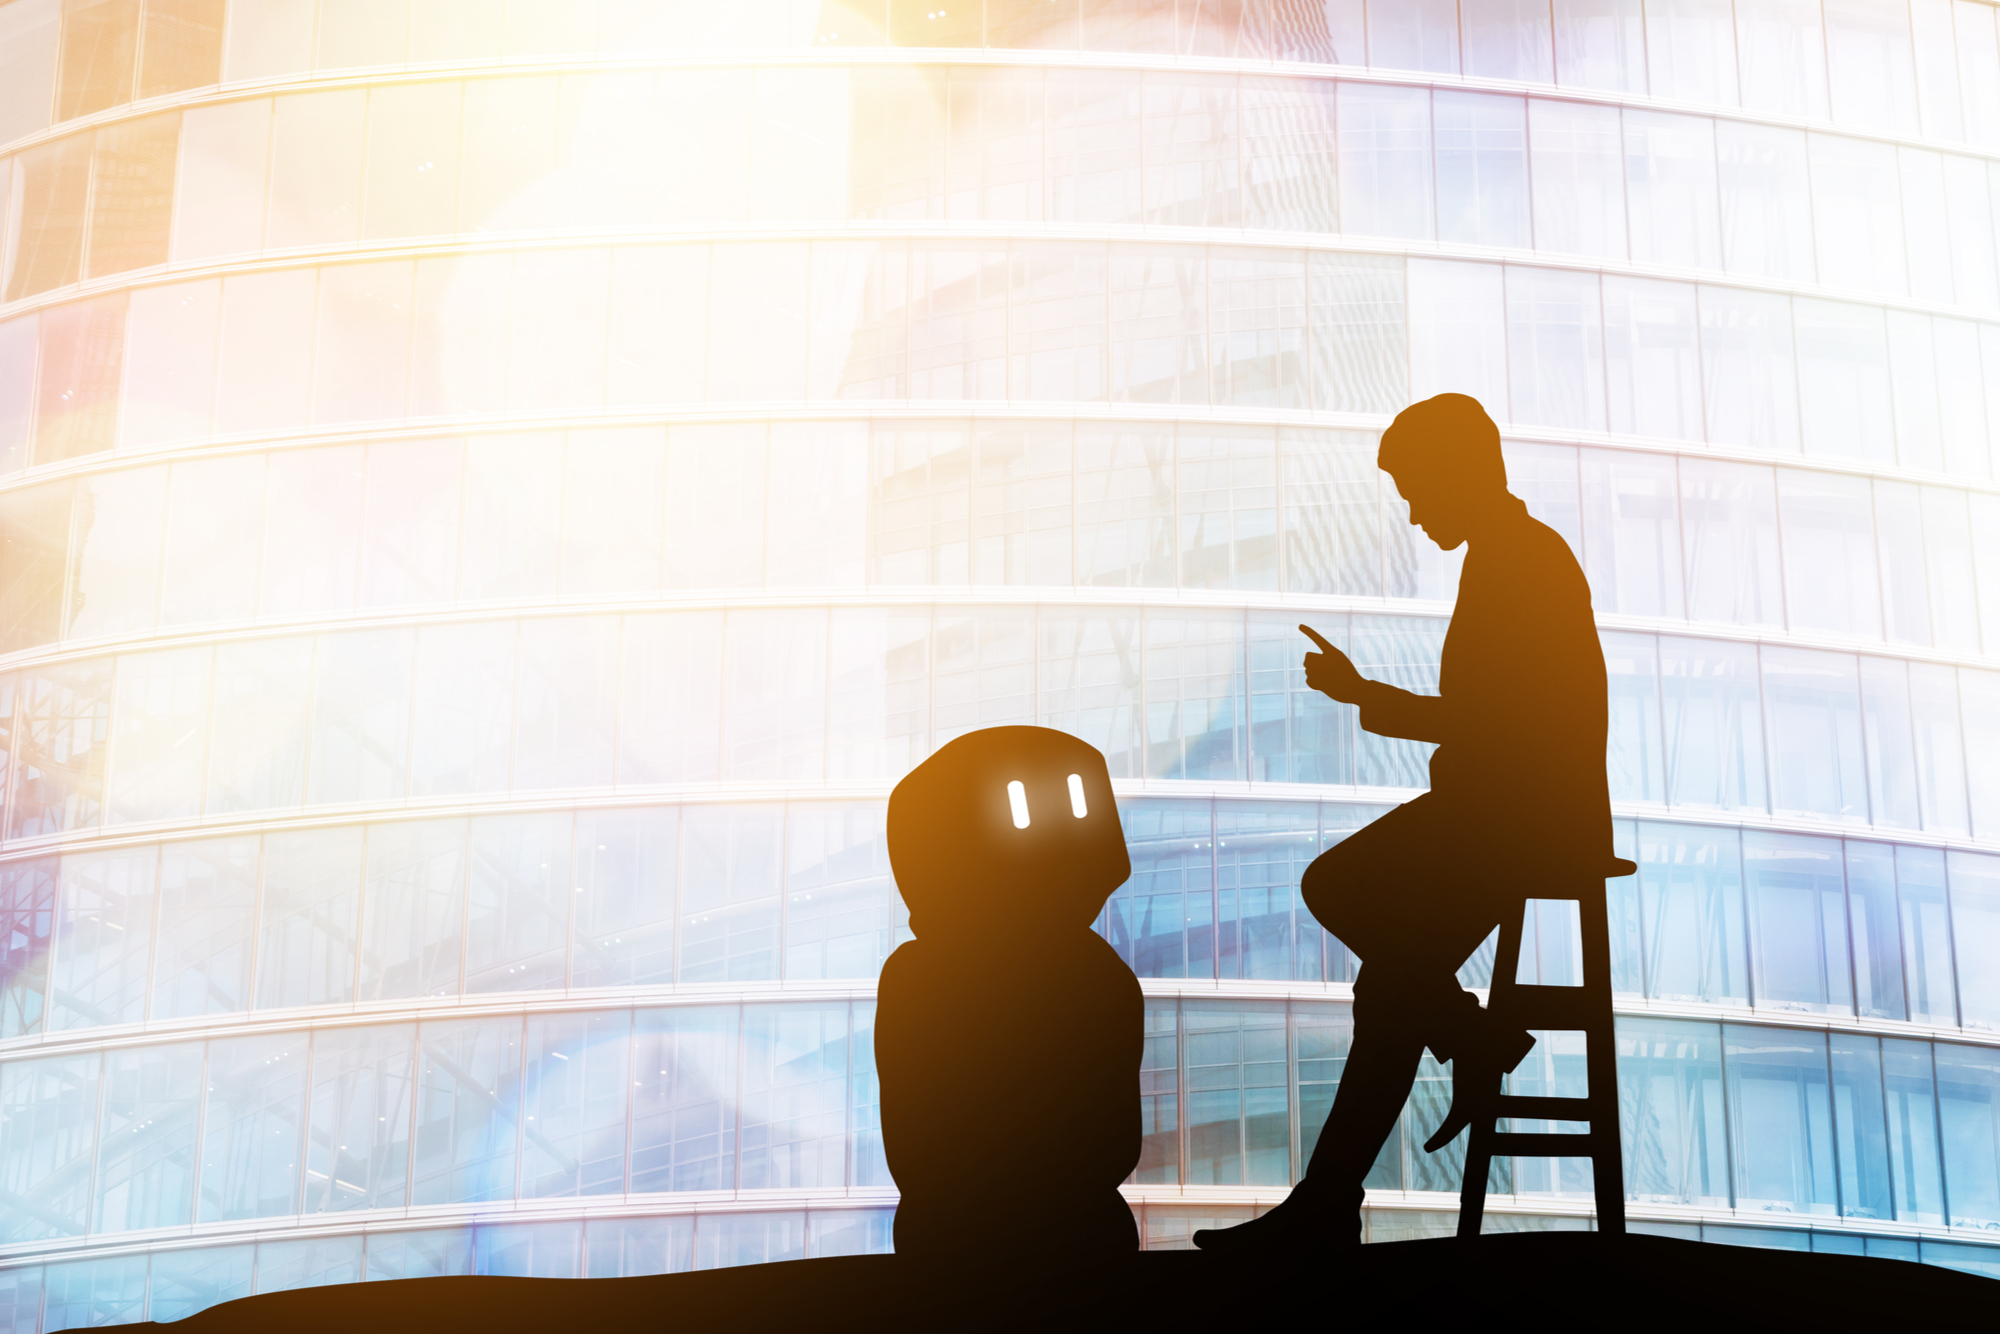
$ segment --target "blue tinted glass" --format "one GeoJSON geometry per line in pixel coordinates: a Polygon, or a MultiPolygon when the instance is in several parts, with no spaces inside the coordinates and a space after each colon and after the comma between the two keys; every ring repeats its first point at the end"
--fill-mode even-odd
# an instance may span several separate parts
{"type": "Polygon", "coordinates": [[[578,1278],[583,1225],[579,1220],[549,1223],[480,1225],[472,1233],[473,1274],[565,1279],[578,1278]]]}
{"type": "Polygon", "coordinates": [[[1214,877],[1210,805],[1206,802],[1156,800],[1124,802],[1121,810],[1133,872],[1111,899],[1106,910],[1107,939],[1140,977],[1212,977],[1214,973],[1214,877]]]}
{"type": "Polygon", "coordinates": [[[1611,797],[1620,801],[1663,802],[1666,798],[1656,641],[1651,635],[1601,634],[1608,678],[1610,715],[1608,750],[1611,797]]]}
{"type": "Polygon", "coordinates": [[[1759,710],[1756,653],[1754,646],[1661,637],[1660,643],[1662,695],[1668,799],[1671,805],[1760,810],[1765,808],[1763,727],[1759,710]]]}
{"type": "Polygon", "coordinates": [[[889,1186],[892,1180],[887,1167],[881,1130],[879,1077],[875,1068],[873,1034],[876,1009],[872,1001],[856,1001],[852,1007],[853,1044],[850,1089],[850,1116],[852,1157],[849,1174],[850,1186],[889,1186]]]}
{"type": "Polygon", "coordinates": [[[671,982],[678,811],[672,808],[643,808],[635,810],[579,813],[576,837],[575,912],[572,973],[575,986],[644,985],[671,982]]]}
{"type": "Polygon", "coordinates": [[[1725,1208],[1731,1204],[1719,1026],[1692,1022],[1654,1021],[1621,1016],[1617,1023],[1621,1124],[1628,1199],[1725,1208]]]}
{"type": "Polygon", "coordinates": [[[692,1268],[694,1224],[693,1214],[647,1219],[592,1219],[586,1225],[585,1278],[613,1278],[684,1272],[692,1268]]]}
{"type": "MultiPolygon", "coordinates": [[[[1248,642],[1250,758],[1252,780],[1350,784],[1353,779],[1355,708],[1332,700],[1305,686],[1303,658],[1314,647],[1297,629],[1298,615],[1251,613],[1248,642]]],[[[1313,628],[1338,646],[1348,643],[1346,616],[1313,614],[1313,628]]]]}
{"type": "Polygon", "coordinates": [[[313,1035],[310,1108],[306,1169],[305,1212],[401,1207],[408,1202],[412,1070],[415,1025],[399,1025],[346,1030],[323,1030],[313,1035]]]}
{"type": "Polygon", "coordinates": [[[1736,1201],[1739,1208],[1833,1215],[1838,1209],[1826,1039],[1823,1035],[1734,1025],[1725,1027],[1725,1064],[1729,1097],[1736,1201]]]}
{"type": "Polygon", "coordinates": [[[1853,963],[1858,1014],[1900,1020],[1906,1015],[1902,968],[1902,953],[1896,896],[1894,853],[1892,846],[1849,841],[1845,846],[1849,921],[1853,939],[1853,963]]]}
{"type": "Polygon", "coordinates": [[[1884,1081],[1893,1195],[1897,1220],[1936,1224],[1945,1222],[1931,1049],[1929,1043],[1886,1038],[1883,1042],[1884,1081]]]}
{"type": "Polygon", "coordinates": [[[828,1189],[844,1185],[848,1096],[848,1007],[843,1003],[810,1005],[750,1006],[744,1010],[741,1110],[742,1145],[738,1185],[743,1188],[828,1189]]]}
{"type": "Polygon", "coordinates": [[[736,1182],[738,1007],[732,1006],[641,1009],[635,1015],[631,1167],[628,1190],[635,1192],[734,1189],[736,1182]]]}
{"type": "Polygon", "coordinates": [[[878,1255],[893,1253],[893,1209],[833,1209],[811,1211],[808,1216],[808,1251],[811,1256],[878,1255]]]}
{"type": "Polygon", "coordinates": [[[1838,840],[1750,831],[1743,835],[1744,875],[1754,957],[1753,988],[1758,1006],[1852,1014],[1843,850],[1838,840]]]}
{"type": "Polygon", "coordinates": [[[219,1303],[247,1296],[251,1293],[254,1246],[247,1244],[237,1246],[161,1252],[152,1255],[148,1319],[162,1323],[177,1321],[219,1303]]]}
{"type": "Polygon", "coordinates": [[[703,1214],[696,1217],[695,1269],[704,1269],[802,1259],[806,1255],[804,1213],[703,1214]]]}
{"type": "Polygon", "coordinates": [[[593,1195],[624,1190],[631,1017],[629,1011],[528,1017],[522,1080],[525,1109],[521,1196],[526,1197],[593,1195]]]}
{"type": "Polygon", "coordinates": [[[209,1046],[201,1157],[199,1220],[204,1223],[298,1213],[305,1117],[308,1035],[301,1032],[213,1041],[209,1046]]]}
{"type": "Polygon", "coordinates": [[[1952,1226],[1957,1227],[2000,1229],[2000,1050],[1940,1043],[1934,1048],[1946,1183],[1952,1226]]]}
{"type": "Polygon", "coordinates": [[[52,1029],[136,1022],[146,1018],[147,977],[154,932],[157,856],[154,848],[71,855],[62,858],[50,1025],[52,1029]]]}
{"type": "Polygon", "coordinates": [[[779,807],[694,807],[683,812],[679,982],[717,982],[775,978],[778,973],[783,808],[779,807]]]}
{"type": "Polygon", "coordinates": [[[0,952],[0,1040],[39,1032],[43,1024],[48,962],[59,863],[52,858],[15,863],[0,867],[0,928],[5,934],[0,952]]]}
{"type": "Polygon", "coordinates": [[[1433,94],[1438,225],[1440,240],[1526,249],[1529,245],[1526,101],[1522,98],[1440,90],[1433,94]]]}
{"type": "Polygon", "coordinates": [[[257,1251],[256,1268],[256,1289],[259,1294],[315,1286],[353,1283],[362,1280],[364,1245],[362,1234],[348,1236],[259,1242],[257,1251]]]}
{"type": "Polygon", "coordinates": [[[0,1214],[0,1241],[20,1242],[85,1233],[90,1210],[89,1177],[99,1097],[100,1056],[88,1054],[0,1064],[0,1187],[14,1199],[36,1202],[36,1211],[9,1210],[0,1214]]]}
{"type": "MultiPolygon", "coordinates": [[[[157,1020],[248,1009],[259,840],[251,837],[165,845],[162,850],[158,940],[153,971],[151,1017],[157,1020]]],[[[5,896],[4,882],[0,882],[0,900],[5,896]]]]}
{"type": "Polygon", "coordinates": [[[520,1018],[426,1022],[421,1031],[413,1203],[421,1206],[510,1199],[516,1195],[517,1137],[520,1117],[522,1032],[520,1018]]]}
{"type": "Polygon", "coordinates": [[[1958,1022],[1951,959],[1951,933],[1946,902],[1944,854],[1940,850],[1897,846],[1895,857],[1903,955],[1903,969],[1911,1021],[1952,1026],[1958,1022]]]}
{"type": "Polygon", "coordinates": [[[1298,1123],[1300,1140],[1299,1161],[1302,1168],[1309,1163],[1332,1105],[1352,1039],[1351,1007],[1343,1003],[1321,1002],[1294,1002],[1291,1009],[1293,1059],[1297,1090],[1298,1123]]]}
{"type": "Polygon", "coordinates": [[[1216,805],[1216,889],[1218,909],[1218,975],[1225,978],[1317,981],[1320,973],[1320,953],[1317,927],[1298,899],[1298,887],[1306,867],[1318,851],[1317,809],[1310,803],[1254,804],[1222,801],[1216,805]]]}
{"type": "Polygon", "coordinates": [[[47,1266],[42,1329],[57,1330],[138,1322],[143,1319],[147,1284],[147,1256],[140,1255],[84,1260],[47,1266]]]}
{"type": "Polygon", "coordinates": [[[375,1234],[367,1240],[367,1280],[418,1278],[448,1275],[468,1275],[472,1273],[472,1232],[470,1228],[459,1227],[375,1234]]]}
{"type": "Polygon", "coordinates": [[[0,1326],[12,1331],[30,1331],[40,1329],[43,1294],[43,1266],[26,1266],[0,1270],[0,1326]]]}
{"type": "Polygon", "coordinates": [[[361,898],[363,829],[357,827],[277,833],[265,836],[256,1001],[258,1009],[347,1002],[354,996],[356,959],[355,938],[361,898]]]}
{"type": "Polygon", "coordinates": [[[2000,930],[2000,857],[1956,851],[1949,853],[1950,921],[1957,960],[1958,996],[1962,1024],[1969,1029],[2000,1030],[2000,930]]]}
{"type": "Polygon", "coordinates": [[[1216,1185],[1288,1185],[1292,1171],[1285,1003],[1222,1003],[1188,1002],[1183,1008],[1188,1117],[1187,1182],[1216,1185]]]}
{"type": "MultiPolygon", "coordinates": [[[[1358,670],[1366,677],[1383,681],[1418,694],[1436,695],[1443,640],[1447,622],[1422,619],[1356,616],[1352,620],[1352,646],[1348,652],[1358,670]]],[[[1359,735],[1357,753],[1357,782],[1364,786],[1429,788],[1428,760],[1436,747],[1427,743],[1363,732],[1359,735]]]]}
{"type": "Polygon", "coordinates": [[[1923,1263],[1942,1266],[1994,1279],[2000,1279],[2000,1248],[1942,1242],[1927,1238],[1921,1240],[1921,1259],[1923,1263]]]}
{"type": "Polygon", "coordinates": [[[573,887],[570,877],[572,818],[569,812],[479,818],[472,823],[465,958],[466,992],[531,990],[562,985],[565,980],[567,931],[573,887]]]}
{"type": "Polygon", "coordinates": [[[202,1044],[114,1051],[106,1055],[96,1186],[95,1232],[186,1225],[192,1218],[197,1114],[202,1084],[202,1044]]]}
{"type": "Polygon", "coordinates": [[[1765,699],[1772,741],[1771,796],[1774,811],[1865,824],[1869,816],[1866,770],[1863,753],[1861,699],[1854,656],[1766,646],[1761,653],[1765,699]]]}
{"type": "MultiPolygon", "coordinates": [[[[1640,892],[1637,875],[1606,879],[1611,983],[1614,993],[1636,996],[1644,993],[1640,892]]],[[[1637,824],[1630,821],[1615,821],[1614,828],[1614,856],[1637,861],[1637,824]]]]}
{"type": "Polygon", "coordinates": [[[787,812],[785,974],[786,978],[876,978],[888,954],[909,935],[908,912],[895,887],[889,866],[885,828],[885,808],[879,805],[794,804],[787,812]]]}
{"type": "Polygon", "coordinates": [[[1736,831],[1642,822],[1639,827],[1639,879],[1647,995],[1655,999],[1694,1000],[1744,1004],[1748,1001],[1743,902],[1736,831]]]}
{"type": "Polygon", "coordinates": [[[459,988],[465,906],[466,821],[454,820],[382,824],[369,827],[359,996],[364,1000],[456,995],[459,988]]]}
{"type": "Polygon", "coordinates": [[[1178,779],[1239,779],[1243,772],[1243,646],[1244,624],[1240,616],[1187,617],[1149,613],[1145,617],[1144,717],[1147,773],[1155,777],[1178,779]]]}
{"type": "Polygon", "coordinates": [[[1180,1182],[1181,1144],[1179,1065],[1179,1005],[1173,1000],[1147,1000],[1145,1011],[1145,1038],[1140,1071],[1142,1141],[1139,1160],[1131,1180],[1143,1184],[1180,1182]]]}
{"type": "Polygon", "coordinates": [[[1835,1034],[1829,1036],[1833,1099],[1842,1213],[1850,1217],[1885,1219],[1894,1218],[1890,1181],[1879,1040],[1873,1037],[1835,1034]]]}

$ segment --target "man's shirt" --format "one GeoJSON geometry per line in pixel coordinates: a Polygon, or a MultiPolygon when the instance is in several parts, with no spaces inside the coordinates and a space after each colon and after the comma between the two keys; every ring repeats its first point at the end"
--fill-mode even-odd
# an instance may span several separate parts
{"type": "Polygon", "coordinates": [[[1564,539],[1528,514],[1523,503],[1510,495],[1507,518],[1470,545],[1442,654],[1438,696],[1423,696],[1375,682],[1362,703],[1360,722],[1370,732],[1439,744],[1431,762],[1432,791],[1484,826],[1486,815],[1510,832],[1559,839],[1581,857],[1611,856],[1606,755],[1608,716],[1606,672],[1586,579],[1564,539]]]}

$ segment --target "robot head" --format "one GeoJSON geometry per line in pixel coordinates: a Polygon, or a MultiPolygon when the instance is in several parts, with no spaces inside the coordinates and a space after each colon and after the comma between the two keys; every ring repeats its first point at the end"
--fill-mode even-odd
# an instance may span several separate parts
{"type": "Polygon", "coordinates": [[[1011,926],[1091,925],[1108,896],[1130,876],[1130,864],[1105,760],[1094,747],[1064,732],[1038,727],[1018,726],[983,729],[954,739],[913,770],[893,789],[887,813],[887,838],[894,876],[918,935],[1007,932],[1011,926]]]}

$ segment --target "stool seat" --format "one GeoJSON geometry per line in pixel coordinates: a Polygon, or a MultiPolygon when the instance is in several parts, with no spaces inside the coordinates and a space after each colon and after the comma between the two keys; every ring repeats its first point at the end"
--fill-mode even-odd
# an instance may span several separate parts
{"type": "MultiPolygon", "coordinates": [[[[1607,903],[1602,884],[1585,878],[1525,891],[1503,921],[1488,998],[1488,1010],[1503,1029],[1583,1031],[1585,1038],[1586,1093],[1582,1098],[1511,1095],[1502,1092],[1503,1075],[1483,1097],[1471,1124],[1462,1183],[1458,1237],[1471,1238],[1480,1234],[1491,1162],[1495,1155],[1587,1157],[1592,1161],[1598,1232],[1622,1235],[1625,1225],[1607,903]],[[1579,904],[1583,975],[1582,986],[1523,985],[1517,982],[1524,912],[1530,898],[1573,899],[1579,904]],[[1502,1117],[1586,1124],[1583,1132],[1499,1131],[1496,1124],[1502,1117]]],[[[1638,866],[1628,859],[1612,858],[1601,875],[1607,879],[1635,874],[1638,866]]]]}

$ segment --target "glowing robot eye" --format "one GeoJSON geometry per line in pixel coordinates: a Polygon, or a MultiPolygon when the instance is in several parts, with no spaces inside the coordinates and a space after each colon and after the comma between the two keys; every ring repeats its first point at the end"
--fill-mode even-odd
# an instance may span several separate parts
{"type": "Polygon", "coordinates": [[[1027,804],[1024,784],[1018,780],[1009,782],[1007,788],[1013,823],[1016,829],[1025,829],[1031,823],[1027,804]]]}
{"type": "Polygon", "coordinates": [[[1087,816],[1087,807],[1081,775],[1072,773],[1068,777],[1068,788],[1073,814],[1077,818],[1081,819],[1087,816]]]}

